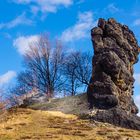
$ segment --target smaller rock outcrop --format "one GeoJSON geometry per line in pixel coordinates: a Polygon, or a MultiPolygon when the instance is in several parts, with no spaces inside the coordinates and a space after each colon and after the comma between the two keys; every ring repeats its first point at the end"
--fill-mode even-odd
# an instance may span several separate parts
{"type": "Polygon", "coordinates": [[[35,104],[40,103],[44,103],[49,101],[48,96],[45,94],[41,93],[36,89],[34,89],[30,91],[22,96],[21,95],[18,99],[18,105],[21,107],[25,107],[35,104]]]}
{"type": "Polygon", "coordinates": [[[27,98],[26,97],[23,101],[22,107],[23,105],[24,107],[28,106],[39,103],[41,104],[42,103],[48,102],[49,101],[47,96],[42,94],[37,94],[37,95],[27,98]]]}
{"type": "Polygon", "coordinates": [[[133,33],[126,25],[122,25],[118,23],[112,18],[107,20],[107,21],[103,19],[99,19],[98,26],[91,30],[91,34],[93,45],[94,51],[93,62],[92,60],[93,66],[92,75],[88,89],[87,94],[88,92],[88,100],[90,104],[90,108],[96,108],[97,110],[96,114],[92,118],[100,121],[107,122],[124,127],[136,129],[140,130],[140,118],[136,116],[138,109],[135,104],[132,96],[133,96],[134,81],[133,74],[134,73],[133,69],[133,65],[138,62],[139,47],[136,39],[133,33]]]}

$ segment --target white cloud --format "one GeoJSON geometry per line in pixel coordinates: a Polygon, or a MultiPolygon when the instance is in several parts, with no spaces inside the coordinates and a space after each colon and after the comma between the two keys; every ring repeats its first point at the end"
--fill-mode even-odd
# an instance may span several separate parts
{"type": "Polygon", "coordinates": [[[0,76],[0,87],[4,85],[9,83],[16,75],[16,72],[14,71],[8,71],[8,72],[0,76]]]}
{"type": "MultiPolygon", "coordinates": [[[[136,95],[138,96],[135,96],[134,100],[136,104],[139,109],[139,111],[140,111],[140,95],[136,95]]],[[[140,112],[139,112],[138,114],[140,117],[140,112]]]]}
{"type": "Polygon", "coordinates": [[[137,19],[133,22],[133,26],[140,26],[140,19],[137,19]]]}
{"type": "Polygon", "coordinates": [[[40,41],[39,40],[39,35],[32,35],[30,36],[21,36],[17,38],[13,41],[13,45],[18,51],[21,55],[24,55],[28,50],[29,52],[29,47],[32,43],[40,41]]]}
{"type": "Polygon", "coordinates": [[[70,27],[63,32],[60,38],[60,40],[62,40],[64,42],[69,42],[75,40],[77,40],[82,38],[86,38],[90,35],[89,34],[90,29],[96,25],[96,23],[93,19],[93,15],[92,12],[87,11],[89,12],[80,13],[78,16],[78,20],[75,25],[74,25],[71,27],[70,27]]]}
{"type": "Polygon", "coordinates": [[[119,7],[118,9],[114,3],[112,3],[108,5],[106,9],[105,7],[105,11],[107,11],[113,14],[114,13],[121,11],[119,9],[119,7]]]}
{"type": "Polygon", "coordinates": [[[30,4],[30,7],[33,13],[38,13],[36,12],[41,11],[42,13],[47,12],[51,12],[53,13],[57,11],[60,6],[68,7],[69,6],[73,3],[73,0],[14,0],[12,1],[18,4],[30,4]]]}
{"type": "Polygon", "coordinates": [[[26,13],[22,13],[22,14],[18,16],[14,19],[6,23],[0,23],[0,29],[5,28],[9,28],[7,29],[15,27],[19,25],[32,25],[33,21],[32,23],[32,20],[28,19],[25,14],[26,13]]]}
{"type": "Polygon", "coordinates": [[[140,73],[136,73],[138,74],[134,74],[135,82],[136,85],[140,85],[140,73]]]}

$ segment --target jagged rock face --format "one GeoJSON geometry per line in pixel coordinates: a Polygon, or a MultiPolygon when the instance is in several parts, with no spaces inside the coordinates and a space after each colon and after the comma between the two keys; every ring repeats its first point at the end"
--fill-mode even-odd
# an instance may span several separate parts
{"type": "Polygon", "coordinates": [[[133,33],[126,25],[122,25],[111,18],[107,22],[103,19],[99,19],[98,26],[98,27],[93,28],[91,31],[92,40],[94,51],[93,62],[92,60],[93,66],[92,77],[88,89],[87,94],[88,92],[88,99],[90,103],[91,108],[95,107],[99,109],[103,109],[106,110],[114,108],[118,108],[123,111],[127,112],[127,114],[137,114],[138,110],[134,102],[132,97],[133,93],[133,86],[134,82],[133,73],[133,65],[138,62],[139,47],[136,39],[133,33]]]}

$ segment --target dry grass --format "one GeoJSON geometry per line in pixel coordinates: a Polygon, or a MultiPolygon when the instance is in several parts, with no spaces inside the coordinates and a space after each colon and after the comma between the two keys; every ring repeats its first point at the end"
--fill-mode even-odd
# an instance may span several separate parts
{"type": "Polygon", "coordinates": [[[1,122],[0,129],[0,140],[140,140],[140,131],[135,131],[127,129],[124,129],[117,127],[104,123],[95,122],[91,122],[87,120],[83,120],[79,119],[74,115],[64,114],[60,112],[54,111],[44,111],[25,109],[13,109],[8,112],[6,119],[1,122]]]}

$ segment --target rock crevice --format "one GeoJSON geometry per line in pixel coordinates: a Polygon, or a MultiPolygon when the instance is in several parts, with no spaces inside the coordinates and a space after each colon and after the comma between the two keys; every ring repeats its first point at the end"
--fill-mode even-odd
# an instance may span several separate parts
{"type": "Polygon", "coordinates": [[[136,39],[133,33],[126,25],[122,25],[116,21],[112,18],[107,20],[107,21],[103,19],[99,19],[98,23],[98,27],[96,27],[91,30],[91,34],[94,51],[94,54],[92,64],[93,66],[92,75],[88,89],[87,94],[88,92],[88,100],[90,104],[90,108],[95,108],[99,110],[95,116],[93,116],[93,119],[108,122],[125,127],[130,128],[136,129],[140,129],[140,119],[135,115],[138,113],[138,109],[136,106],[132,97],[133,93],[133,86],[134,82],[133,73],[134,73],[133,69],[133,65],[138,62],[139,47],[136,39]],[[109,113],[111,118],[109,120],[109,113]],[[130,122],[132,124],[126,124],[130,122]]]}

